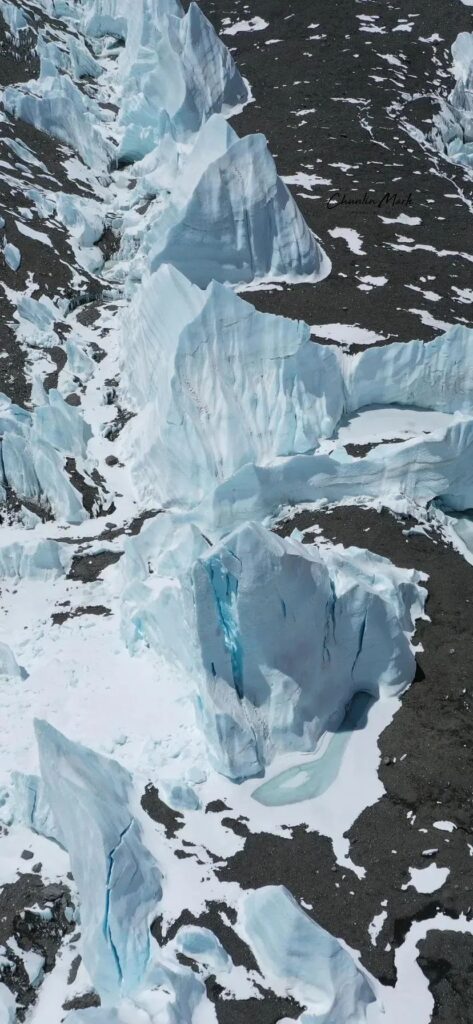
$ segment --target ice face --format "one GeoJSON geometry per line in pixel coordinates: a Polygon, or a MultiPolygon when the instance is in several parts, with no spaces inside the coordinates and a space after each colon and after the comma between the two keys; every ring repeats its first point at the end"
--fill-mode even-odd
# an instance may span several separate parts
{"type": "Polygon", "coordinates": [[[125,584],[122,594],[121,632],[127,646],[132,653],[136,653],[142,643],[167,654],[172,660],[183,661],[191,672],[194,668],[198,652],[195,648],[194,609],[190,576],[190,569],[194,561],[208,549],[209,543],[193,524],[179,523],[173,515],[161,514],[144,528],[138,537],[128,539],[125,543],[125,554],[120,567],[125,584]],[[189,640],[183,644],[180,629],[176,629],[177,622],[189,640]]]}
{"type": "Polygon", "coordinates": [[[373,404],[384,405],[400,405],[451,413],[460,412],[467,414],[473,413],[473,373],[471,357],[471,348],[473,341],[473,331],[461,325],[457,325],[430,342],[413,341],[404,344],[398,343],[366,350],[343,361],[344,383],[346,398],[346,411],[351,412],[373,404]]]}
{"type": "Polygon", "coordinates": [[[242,899],[239,919],[245,938],[253,952],[259,965],[268,976],[284,987],[284,991],[308,1009],[299,1020],[321,1024],[363,1024],[368,1006],[375,1001],[375,994],[369,981],[348,951],[331,935],[306,914],[284,886],[268,886],[245,893],[242,899]]]}
{"type": "Polygon", "coordinates": [[[164,263],[171,263],[195,284],[205,288],[212,280],[234,284],[251,282],[260,279],[277,280],[283,278],[320,280],[329,273],[330,263],[315,237],[307,226],[292,196],[279,177],[265,138],[261,135],[252,135],[232,142],[224,154],[215,155],[212,147],[215,115],[202,128],[197,150],[200,165],[202,149],[207,148],[207,165],[192,190],[187,187],[187,182],[194,184],[193,165],[194,155],[190,153],[184,181],[177,183],[167,210],[150,228],[149,241],[151,245],[149,265],[152,272],[164,263]]]}
{"type": "Polygon", "coordinates": [[[87,165],[96,169],[106,169],[111,152],[95,124],[102,117],[100,109],[89,101],[67,75],[59,75],[51,61],[43,61],[41,78],[30,82],[23,88],[8,85],[3,94],[3,102],[6,110],[12,115],[33,125],[38,129],[59,139],[77,151],[87,165]]]}
{"type": "Polygon", "coordinates": [[[219,771],[237,780],[261,773],[277,751],[312,750],[323,732],[338,726],[353,695],[361,690],[377,697],[396,695],[412,681],[416,665],[409,641],[415,618],[422,610],[425,593],[419,586],[419,574],[395,569],[387,560],[349,549],[341,554],[324,545],[317,548],[279,537],[257,524],[247,523],[195,562],[193,577],[198,639],[205,676],[200,685],[199,714],[213,762],[219,771]]]}
{"type": "Polygon", "coordinates": [[[162,876],[157,864],[143,843],[140,826],[132,811],[132,782],[128,772],[115,761],[107,759],[80,745],[70,741],[44,721],[37,721],[35,725],[45,797],[70,856],[72,872],[80,893],[82,946],[83,958],[92,980],[104,1003],[117,1002],[121,995],[132,993],[143,980],[150,958],[150,924],[158,909],[162,893],[162,876]]]}
{"type": "Polygon", "coordinates": [[[196,132],[213,113],[230,111],[248,100],[248,91],[229,52],[197,5],[192,3],[184,17],[166,16],[161,9],[154,15],[156,4],[143,0],[127,27],[127,41],[121,64],[123,76],[123,94],[118,124],[125,130],[118,149],[120,158],[126,160],[140,160],[160,143],[168,132],[176,139],[183,139],[196,132]]]}
{"type": "Polygon", "coordinates": [[[0,574],[1,578],[26,579],[55,579],[64,574],[68,558],[63,558],[63,550],[60,544],[48,539],[40,540],[33,539],[26,541],[23,537],[21,541],[0,543],[0,574]]]}
{"type": "Polygon", "coordinates": [[[19,269],[21,262],[21,254],[19,249],[11,243],[8,243],[4,246],[3,251],[5,261],[12,271],[16,271],[19,269]]]}
{"type": "Polygon", "coordinates": [[[124,323],[122,349],[122,378],[126,394],[138,414],[124,433],[124,441],[140,497],[160,503],[178,502],[191,507],[243,465],[315,449],[321,436],[330,436],[344,409],[344,392],[335,350],[311,343],[309,327],[301,322],[257,312],[251,305],[220,284],[212,283],[204,293],[172,267],[163,266],[139,289],[124,323]]]}
{"type": "Polygon", "coordinates": [[[0,677],[5,677],[20,680],[26,677],[26,673],[18,664],[12,650],[7,644],[0,642],[0,677]]]}
{"type": "Polygon", "coordinates": [[[64,847],[65,841],[53,816],[46,794],[44,784],[38,776],[15,772],[11,774],[14,791],[14,797],[13,804],[15,821],[25,825],[40,835],[53,840],[64,847]]]}
{"type": "Polygon", "coordinates": [[[0,1024],[15,1024],[16,1016],[16,1001],[14,997],[7,987],[0,981],[0,1024]]]}
{"type": "Polygon", "coordinates": [[[461,32],[452,45],[453,69],[457,82],[447,101],[440,97],[440,112],[434,119],[433,137],[439,149],[453,162],[473,167],[473,102],[472,98],[473,78],[473,33],[461,32]]]}
{"type": "Polygon", "coordinates": [[[230,957],[212,931],[206,928],[189,925],[181,927],[176,934],[175,943],[178,950],[188,958],[192,959],[208,968],[210,973],[228,972],[231,968],[232,962],[230,957]]]}
{"type": "Polygon", "coordinates": [[[382,499],[385,506],[406,512],[413,505],[423,509],[436,499],[452,510],[461,511],[473,507],[473,420],[459,418],[446,427],[433,432],[426,438],[418,438],[399,444],[378,445],[363,458],[353,458],[341,449],[330,455],[295,456],[266,465],[247,465],[218,487],[208,501],[204,501],[194,516],[197,523],[220,534],[251,518],[263,519],[267,515],[277,514],[283,506],[322,500],[334,502],[350,498],[382,499]]]}
{"type": "Polygon", "coordinates": [[[3,471],[3,486],[8,488],[21,500],[33,501],[52,510],[57,517],[71,523],[79,523],[88,517],[80,496],[69,480],[64,467],[64,456],[84,457],[91,434],[90,426],[84,421],[78,409],[67,404],[57,390],[51,389],[44,397],[44,405],[37,407],[31,415],[8,401],[5,396],[0,395],[0,425],[3,429],[1,452],[3,471]]]}

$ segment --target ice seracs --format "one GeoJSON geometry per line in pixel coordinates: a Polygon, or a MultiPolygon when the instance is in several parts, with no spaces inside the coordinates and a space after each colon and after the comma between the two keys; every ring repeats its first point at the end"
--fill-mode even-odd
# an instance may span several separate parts
{"type": "Polygon", "coordinates": [[[148,260],[150,269],[155,271],[162,263],[172,263],[191,281],[204,288],[213,280],[237,285],[259,280],[321,280],[330,272],[330,262],[304,220],[290,192],[279,177],[265,137],[261,134],[241,138],[230,128],[219,130],[218,115],[214,115],[204,125],[199,134],[194,151],[188,156],[182,177],[171,194],[169,206],[150,228],[148,242],[150,249],[148,260]],[[225,131],[227,145],[222,153],[221,141],[225,131]]]}
{"type": "Polygon", "coordinates": [[[89,974],[104,1003],[112,1003],[135,991],[143,981],[150,959],[151,939],[149,929],[152,919],[157,914],[162,894],[162,874],[156,862],[143,843],[140,825],[132,810],[133,794],[131,777],[123,767],[68,739],[43,720],[35,722],[44,795],[70,857],[73,875],[79,890],[81,905],[82,954],[89,974]]]}
{"type": "Polygon", "coordinates": [[[196,132],[213,113],[229,113],[248,100],[248,91],[230,53],[196,3],[192,3],[183,17],[166,16],[165,9],[175,5],[162,5],[143,0],[128,20],[125,51],[120,63],[123,76],[122,95],[118,123],[122,131],[118,154],[122,161],[140,160],[162,141],[163,136],[170,134],[174,140],[184,140],[196,132]]]}
{"type": "Polygon", "coordinates": [[[204,731],[213,763],[221,773],[237,780],[261,773],[277,752],[313,750],[322,733],[338,726],[353,695],[361,690],[377,697],[399,694],[414,678],[415,662],[409,640],[426,596],[417,573],[397,570],[388,561],[354,548],[342,552],[325,545],[318,547],[279,537],[257,524],[247,523],[196,561],[193,572],[196,625],[204,677],[199,680],[198,715],[204,731]]]}
{"type": "Polygon", "coordinates": [[[282,886],[267,886],[246,893],[242,898],[239,910],[239,922],[244,936],[253,952],[260,967],[279,993],[291,996],[307,1010],[298,1020],[309,1024],[364,1024],[368,1007],[377,999],[373,987],[368,977],[360,968],[353,957],[342,944],[306,914],[287,889],[282,886]]]}
{"type": "Polygon", "coordinates": [[[452,46],[453,71],[457,81],[447,101],[440,97],[440,112],[434,119],[433,138],[440,150],[453,162],[473,167],[473,100],[472,96],[473,82],[473,33],[460,32],[452,46]]]}
{"type": "Polygon", "coordinates": [[[315,449],[321,436],[330,436],[342,413],[345,399],[335,350],[311,343],[309,328],[304,323],[259,312],[229,289],[214,281],[202,292],[172,266],[162,266],[137,292],[126,315],[122,335],[122,383],[127,401],[138,414],[124,433],[123,441],[141,499],[192,506],[243,465],[315,449]]]}

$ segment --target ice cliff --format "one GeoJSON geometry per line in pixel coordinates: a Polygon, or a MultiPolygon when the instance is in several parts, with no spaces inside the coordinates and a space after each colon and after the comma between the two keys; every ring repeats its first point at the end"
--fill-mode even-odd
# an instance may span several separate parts
{"type": "Polygon", "coordinates": [[[201,528],[230,529],[233,521],[273,512],[286,502],[372,496],[381,492],[393,502],[410,501],[425,504],[440,496],[459,509],[469,507],[471,483],[468,461],[473,385],[470,356],[473,332],[459,324],[430,343],[418,341],[373,348],[349,357],[334,347],[313,343],[307,324],[258,312],[230,289],[214,281],[202,292],[172,266],[162,266],[139,287],[125,317],[121,346],[122,382],[125,401],[138,414],[124,431],[121,443],[141,501],[190,508],[202,503],[198,518],[201,528]],[[342,449],[331,457],[316,453],[320,440],[333,437],[344,418],[372,405],[405,407],[461,414],[465,419],[450,424],[436,434],[408,442],[409,447],[391,445],[371,451],[363,461],[351,459],[342,449]],[[465,485],[457,494],[463,463],[466,468],[465,485]],[[450,459],[458,444],[458,462],[450,459]]]}
{"type": "Polygon", "coordinates": [[[163,503],[176,502],[187,507],[197,504],[205,495],[247,463],[264,463],[274,458],[314,450],[321,436],[330,436],[343,411],[343,388],[335,350],[311,343],[309,328],[304,323],[261,313],[220,283],[213,282],[203,292],[171,266],[162,266],[139,290],[125,318],[122,337],[122,384],[131,407],[139,413],[124,435],[140,497],[163,503]]]}
{"type": "Polygon", "coordinates": [[[473,168],[473,33],[460,32],[452,46],[453,70],[456,80],[456,84],[447,100],[440,98],[440,112],[434,119],[433,138],[439,149],[453,162],[473,168]]]}
{"type": "Polygon", "coordinates": [[[198,131],[203,123],[214,113],[229,113],[248,100],[248,91],[227,48],[217,36],[213,27],[195,3],[191,3],[185,16],[177,3],[162,4],[152,0],[141,0],[133,9],[133,16],[126,12],[126,46],[120,61],[120,70],[123,77],[122,96],[118,123],[123,132],[119,146],[119,159],[127,161],[141,159],[161,142],[164,135],[169,134],[176,140],[183,140],[198,131]]]}
{"type": "Polygon", "coordinates": [[[376,997],[370,982],[348,951],[331,935],[306,914],[284,886],[267,886],[247,893],[242,898],[239,920],[243,933],[254,954],[259,965],[285,995],[290,995],[307,1009],[300,1019],[305,1024],[364,1024],[368,1006],[374,1002],[376,997]]]}
{"type": "Polygon", "coordinates": [[[162,877],[160,869],[142,841],[140,826],[132,811],[133,795],[131,776],[119,764],[69,740],[45,721],[36,721],[36,730],[44,797],[71,861],[71,868],[80,893],[82,953],[89,974],[104,1003],[112,1003],[133,992],[143,981],[150,958],[150,924],[158,909],[162,893],[162,877]]]}
{"type": "Polygon", "coordinates": [[[171,193],[169,205],[149,227],[146,245],[149,250],[147,261],[152,272],[164,263],[171,263],[193,282],[204,288],[213,280],[234,284],[246,283],[261,279],[319,280],[329,273],[330,263],[302,216],[290,192],[278,176],[275,164],[264,135],[251,135],[241,139],[220,115],[213,115],[203,126],[171,193]]]}
{"type": "Polygon", "coordinates": [[[396,695],[412,681],[416,665],[409,641],[425,597],[417,573],[397,571],[388,561],[365,552],[303,545],[291,539],[282,539],[257,524],[247,523],[198,559],[192,572],[198,641],[204,673],[197,710],[217,769],[235,780],[259,774],[278,751],[313,750],[322,733],[338,726],[353,695],[362,690],[376,697],[396,695]]]}
{"type": "Polygon", "coordinates": [[[357,549],[338,549],[329,545],[311,546],[280,538],[256,523],[247,523],[212,548],[190,525],[179,526],[173,516],[161,515],[142,537],[130,539],[123,568],[129,581],[123,593],[123,634],[131,651],[136,653],[139,640],[184,665],[194,683],[198,721],[205,736],[213,763],[218,771],[236,780],[260,774],[278,752],[313,750],[322,733],[337,727],[353,695],[361,690],[377,697],[396,695],[412,681],[416,665],[409,640],[426,597],[417,573],[397,570],[388,561],[357,549]],[[158,551],[166,551],[165,535],[175,530],[175,542],[187,556],[180,562],[159,562],[158,551]],[[187,568],[195,554],[192,576],[187,568]]]}
{"type": "Polygon", "coordinates": [[[4,501],[10,491],[21,501],[32,502],[52,512],[58,518],[70,523],[81,523],[87,516],[80,495],[70,481],[65,471],[65,456],[70,456],[83,460],[91,434],[90,428],[77,409],[67,404],[57,390],[51,389],[44,397],[44,404],[36,407],[32,414],[17,406],[4,396],[0,394],[0,422],[1,446],[0,495],[4,501]]]}

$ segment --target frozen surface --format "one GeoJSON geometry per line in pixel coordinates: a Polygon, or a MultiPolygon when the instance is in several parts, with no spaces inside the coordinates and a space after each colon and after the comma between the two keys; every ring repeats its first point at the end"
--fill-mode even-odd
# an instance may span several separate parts
{"type": "Polygon", "coordinates": [[[300,1020],[320,1024],[362,1024],[366,1019],[367,1007],[375,1001],[374,992],[368,979],[349,952],[333,937],[304,912],[284,886],[268,886],[246,893],[242,900],[239,920],[243,933],[259,964],[275,982],[284,994],[290,995],[308,1009],[300,1020]]]}

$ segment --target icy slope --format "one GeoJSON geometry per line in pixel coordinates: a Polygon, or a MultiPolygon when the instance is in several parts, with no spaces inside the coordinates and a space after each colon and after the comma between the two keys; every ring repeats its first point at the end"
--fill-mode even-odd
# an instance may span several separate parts
{"type": "Polygon", "coordinates": [[[343,411],[343,391],[335,350],[311,343],[309,328],[303,323],[260,313],[230,290],[213,281],[203,293],[171,266],[163,266],[139,289],[125,317],[122,338],[122,385],[127,399],[138,413],[125,432],[123,441],[141,499],[192,506],[246,463],[266,462],[272,458],[314,450],[321,436],[330,436],[343,411]]]}
{"type": "Polygon", "coordinates": [[[171,263],[193,282],[204,288],[212,280],[237,284],[259,280],[300,279],[321,280],[330,272],[330,263],[301,215],[291,194],[279,177],[264,135],[253,135],[240,139],[231,127],[227,129],[225,151],[215,144],[215,135],[219,129],[215,114],[202,128],[193,152],[188,156],[182,177],[171,194],[169,207],[150,229],[149,243],[150,247],[149,266],[152,272],[164,263],[171,263]]]}
{"type": "Polygon", "coordinates": [[[44,794],[70,856],[72,870],[81,896],[82,957],[102,999],[109,1002],[134,991],[143,980],[150,957],[149,925],[157,912],[162,893],[162,875],[155,861],[142,842],[140,827],[131,809],[132,783],[129,773],[118,764],[68,740],[45,722],[37,721],[36,729],[44,794]]]}

